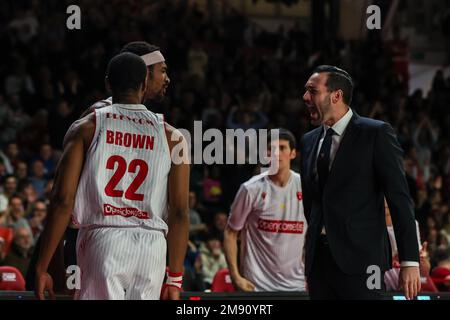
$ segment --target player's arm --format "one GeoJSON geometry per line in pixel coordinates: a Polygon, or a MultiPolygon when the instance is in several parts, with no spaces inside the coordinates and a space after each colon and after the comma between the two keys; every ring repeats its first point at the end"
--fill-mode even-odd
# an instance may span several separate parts
{"type": "Polygon", "coordinates": [[[77,188],[83,165],[85,152],[89,143],[92,138],[95,127],[92,117],[87,117],[76,122],[67,134],[66,144],[56,172],[55,182],[51,196],[50,201],[48,220],[42,235],[42,243],[36,268],[36,296],[40,299],[44,299],[44,292],[47,288],[51,296],[53,296],[52,280],[47,271],[49,264],[56,249],[63,236],[70,219],[72,212],[77,188]]]}
{"type": "Polygon", "coordinates": [[[250,198],[246,188],[242,185],[237,194],[231,207],[231,214],[226,228],[224,234],[224,250],[231,278],[234,284],[239,290],[247,292],[256,290],[254,284],[243,277],[240,273],[238,263],[238,246],[237,244],[239,232],[245,224],[252,207],[250,198]]]}
{"type": "MultiPolygon", "coordinates": [[[[108,100],[100,100],[102,101],[98,101],[92,105],[83,112],[79,118],[80,119],[92,114],[96,109],[98,109],[112,105],[110,104],[112,103],[108,100]]],[[[63,149],[67,143],[68,137],[70,137],[71,133],[75,128],[75,127],[79,125],[79,122],[75,121],[69,128],[63,140],[63,149]]]]}
{"type": "MultiPolygon", "coordinates": [[[[178,159],[172,158],[172,164],[169,175],[168,186],[169,208],[168,225],[169,229],[167,237],[168,242],[169,268],[170,272],[183,274],[183,265],[188,244],[189,232],[189,173],[190,169],[188,161],[188,147],[185,139],[179,131],[167,125],[166,133],[168,140],[171,153],[179,155],[178,159]]],[[[169,288],[169,299],[179,299],[179,291],[169,288]]]]}

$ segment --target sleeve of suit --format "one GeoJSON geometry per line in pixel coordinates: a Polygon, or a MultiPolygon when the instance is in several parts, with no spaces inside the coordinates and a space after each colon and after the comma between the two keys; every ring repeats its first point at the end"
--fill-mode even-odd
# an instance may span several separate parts
{"type": "Polygon", "coordinates": [[[305,144],[304,137],[301,138],[299,147],[300,153],[299,155],[300,159],[300,174],[302,187],[304,211],[305,217],[308,223],[309,223],[310,203],[310,198],[308,192],[309,192],[308,188],[305,187],[306,183],[305,184],[306,166],[306,158],[304,154],[304,148],[305,144]]]}
{"type": "Polygon", "coordinates": [[[403,167],[403,151],[400,146],[396,137],[393,128],[386,123],[378,128],[374,151],[374,161],[375,171],[382,187],[390,210],[393,225],[397,244],[400,262],[404,265],[412,265],[411,262],[416,266],[419,261],[419,252],[418,241],[415,222],[413,202],[411,198],[403,167]]]}

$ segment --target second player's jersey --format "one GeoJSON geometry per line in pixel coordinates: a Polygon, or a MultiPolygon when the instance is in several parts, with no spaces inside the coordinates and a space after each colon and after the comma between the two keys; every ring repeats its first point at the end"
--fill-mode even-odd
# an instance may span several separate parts
{"type": "Polygon", "coordinates": [[[143,105],[135,105],[115,104],[95,110],[95,133],[91,144],[86,154],[84,165],[77,190],[73,215],[74,223],[81,227],[102,226],[142,226],[167,232],[167,197],[168,177],[171,164],[170,152],[166,136],[163,116],[150,111],[143,105]]]}
{"type": "Polygon", "coordinates": [[[282,187],[275,185],[270,179],[267,172],[258,175],[241,185],[232,205],[228,224],[232,229],[241,231],[241,248],[240,269],[242,274],[255,285],[257,291],[305,291],[304,265],[302,261],[304,241],[307,225],[303,209],[301,181],[299,174],[292,171],[287,186],[282,187]]]}

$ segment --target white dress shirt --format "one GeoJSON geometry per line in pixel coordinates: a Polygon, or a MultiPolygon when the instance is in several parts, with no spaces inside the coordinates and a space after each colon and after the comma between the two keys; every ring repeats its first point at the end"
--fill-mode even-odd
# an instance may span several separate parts
{"type": "MultiPolygon", "coordinates": [[[[336,155],[338,149],[344,135],[347,127],[353,115],[353,111],[349,108],[345,115],[340,119],[331,127],[334,132],[332,139],[330,151],[330,158],[329,169],[331,169],[332,164],[336,155]]],[[[330,127],[324,124],[323,127],[324,129],[317,148],[316,161],[318,156],[323,142],[327,131],[330,127]]],[[[402,261],[401,264],[402,267],[415,266],[419,267],[419,263],[414,261],[402,261]]],[[[325,226],[324,226],[321,233],[326,234],[325,226]]],[[[317,173],[316,165],[315,167],[315,173],[317,173]]]]}

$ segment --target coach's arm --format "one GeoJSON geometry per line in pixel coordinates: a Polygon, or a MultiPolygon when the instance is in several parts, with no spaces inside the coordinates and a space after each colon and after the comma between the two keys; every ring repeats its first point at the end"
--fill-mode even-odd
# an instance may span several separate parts
{"type": "Polygon", "coordinates": [[[401,269],[399,277],[399,285],[404,291],[406,297],[413,298],[420,289],[419,260],[419,251],[414,214],[413,202],[410,195],[403,167],[403,152],[398,142],[393,129],[389,124],[384,123],[378,128],[374,151],[374,161],[375,171],[385,195],[391,214],[401,265],[401,269]]]}

